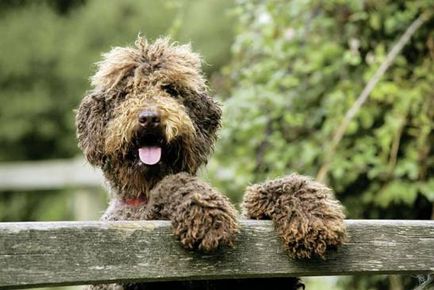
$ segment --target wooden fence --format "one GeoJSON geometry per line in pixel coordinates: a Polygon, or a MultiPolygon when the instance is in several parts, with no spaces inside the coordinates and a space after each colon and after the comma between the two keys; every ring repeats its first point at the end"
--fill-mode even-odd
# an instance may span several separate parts
{"type": "Polygon", "coordinates": [[[101,171],[93,168],[82,158],[66,159],[40,161],[36,161],[0,163],[0,191],[9,190],[34,190],[61,189],[67,187],[94,187],[103,185],[103,179],[101,171]]]}
{"type": "Polygon", "coordinates": [[[242,230],[235,248],[220,250],[213,254],[203,254],[193,251],[184,250],[172,235],[169,221],[111,222],[62,222],[0,223],[0,288],[19,288],[113,282],[140,281],[144,282],[207,279],[220,279],[263,278],[296,276],[373,274],[396,273],[400,274],[417,273],[432,273],[434,269],[434,221],[370,220],[346,220],[350,237],[348,242],[336,251],[330,251],[326,260],[316,259],[300,261],[289,259],[274,231],[271,221],[261,221],[245,220],[242,224],[242,230]]]}
{"type": "Polygon", "coordinates": [[[7,191],[29,191],[37,194],[42,190],[52,190],[69,188],[74,190],[70,191],[69,202],[71,202],[73,214],[75,220],[84,220],[95,219],[100,216],[104,206],[102,192],[94,189],[104,185],[103,177],[100,169],[92,168],[83,158],[79,158],[36,161],[29,161],[7,162],[0,163],[0,193],[7,191]]]}
{"type": "MultiPolygon", "coordinates": [[[[237,279],[330,275],[434,273],[434,221],[366,220],[346,220],[350,238],[347,243],[336,251],[329,251],[326,260],[316,259],[299,261],[288,258],[279,238],[275,235],[271,221],[261,221],[243,220],[242,230],[235,248],[222,249],[212,255],[183,250],[171,233],[170,223],[165,221],[113,222],[38,222],[0,223],[0,289],[12,289],[46,286],[74,285],[96,283],[139,281],[146,283],[161,281],[237,279]]],[[[87,165],[83,159],[6,163],[0,164],[0,190],[40,190],[70,187],[80,188],[101,186],[103,182],[101,173],[87,165]]],[[[76,196],[93,196],[79,191],[76,196]]]]}

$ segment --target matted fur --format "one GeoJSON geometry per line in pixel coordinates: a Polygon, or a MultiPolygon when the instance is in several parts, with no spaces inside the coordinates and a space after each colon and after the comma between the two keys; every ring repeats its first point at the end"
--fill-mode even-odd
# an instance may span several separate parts
{"type": "Polygon", "coordinates": [[[97,63],[97,72],[91,78],[91,83],[97,91],[106,91],[112,89],[127,75],[135,76],[129,80],[126,85],[127,87],[131,86],[138,88],[143,82],[148,83],[156,80],[163,82],[175,82],[179,84],[184,85],[199,93],[206,91],[205,80],[202,74],[201,67],[201,58],[199,54],[192,52],[190,45],[176,45],[176,43],[171,43],[168,38],[162,38],[158,39],[150,45],[147,40],[139,36],[134,47],[115,47],[110,52],[103,54],[103,60],[97,63]],[[148,73],[156,68],[159,68],[159,73],[149,77],[148,73]]]}
{"type": "Polygon", "coordinates": [[[285,177],[254,185],[247,188],[242,202],[243,215],[248,218],[261,219],[272,219],[278,233],[282,238],[285,245],[289,251],[290,256],[297,258],[310,258],[314,256],[324,257],[327,249],[337,247],[345,241],[346,235],[343,208],[339,202],[335,199],[331,190],[322,184],[307,177],[296,174],[292,174],[285,177]]]}
{"type": "MultiPolygon", "coordinates": [[[[90,163],[101,168],[110,188],[112,199],[101,220],[139,220],[166,219],[171,221],[174,234],[185,248],[212,251],[221,246],[232,246],[239,231],[236,211],[228,198],[195,176],[199,167],[205,164],[216,140],[216,132],[220,126],[221,110],[219,104],[208,95],[207,88],[201,69],[201,60],[198,54],[192,52],[189,45],[175,45],[165,38],[149,43],[140,36],[133,47],[117,47],[103,55],[103,60],[97,63],[97,70],[91,81],[93,88],[83,99],[77,112],[76,123],[79,146],[90,163]],[[148,166],[138,160],[137,151],[143,139],[151,138],[139,121],[139,114],[145,111],[158,112],[158,133],[164,139],[161,144],[164,154],[156,165],[148,166]],[[131,199],[145,201],[140,204],[127,203],[131,199]]],[[[246,218],[272,218],[291,255],[298,258],[308,258],[314,255],[323,256],[327,249],[341,244],[345,237],[342,208],[326,187],[307,178],[297,175],[291,175],[283,178],[252,186],[247,189],[242,207],[246,218]]],[[[154,286],[139,284],[108,284],[89,286],[89,289],[123,290],[132,289],[146,289],[154,286]]],[[[166,284],[177,289],[215,289],[216,285],[230,285],[223,283],[206,283],[195,283],[166,284]]],[[[298,279],[290,278],[282,281],[273,280],[276,284],[289,289],[296,289],[301,286],[298,279]]],[[[256,285],[247,281],[236,285],[256,285]]]]}
{"type": "MultiPolygon", "coordinates": [[[[233,246],[238,231],[237,212],[226,196],[199,179],[195,175],[199,167],[205,164],[216,140],[216,131],[220,126],[221,110],[219,104],[208,95],[207,88],[201,69],[201,60],[198,54],[192,52],[189,45],[175,45],[167,39],[159,39],[150,44],[140,36],[134,46],[124,48],[118,47],[103,55],[103,60],[97,64],[97,70],[91,81],[93,88],[83,99],[77,112],[76,121],[79,146],[90,163],[101,168],[110,187],[112,198],[109,206],[103,216],[102,220],[135,220],[166,219],[172,222],[174,233],[185,248],[211,251],[221,246],[233,246]],[[139,113],[150,110],[157,113],[159,117],[157,135],[161,135],[162,156],[157,165],[148,166],[141,162],[137,153],[144,139],[150,138],[146,128],[140,125],[139,113]],[[130,205],[127,200],[137,198],[145,202],[138,205],[130,205]]],[[[131,284],[125,286],[114,284],[89,286],[91,289],[139,289],[145,286],[131,284]]]]}
{"type": "Polygon", "coordinates": [[[152,97],[159,92],[152,93],[137,97],[132,97],[126,100],[115,109],[113,113],[115,118],[108,122],[105,137],[105,154],[115,154],[122,151],[122,144],[129,143],[140,126],[137,121],[137,117],[141,111],[146,110],[151,108],[161,113],[161,122],[165,129],[164,134],[168,143],[178,136],[183,136],[186,138],[194,138],[195,130],[193,123],[188,115],[184,106],[172,98],[166,96],[152,97]]]}
{"type": "Polygon", "coordinates": [[[83,99],[76,116],[77,132],[80,147],[91,164],[101,167],[112,189],[113,195],[129,198],[145,195],[166,175],[184,171],[194,175],[199,167],[206,163],[216,138],[216,131],[220,126],[221,108],[208,94],[207,87],[201,69],[201,60],[198,54],[192,52],[189,45],[175,45],[165,38],[157,40],[150,44],[140,36],[133,47],[117,47],[103,55],[103,60],[97,63],[97,71],[91,79],[93,89],[83,99]],[[159,112],[166,142],[170,145],[168,160],[160,164],[158,170],[143,166],[137,167],[128,155],[132,150],[131,145],[133,140],[137,138],[139,113],[150,108],[159,112]],[[174,97],[164,89],[169,86],[180,94],[174,97]]]}

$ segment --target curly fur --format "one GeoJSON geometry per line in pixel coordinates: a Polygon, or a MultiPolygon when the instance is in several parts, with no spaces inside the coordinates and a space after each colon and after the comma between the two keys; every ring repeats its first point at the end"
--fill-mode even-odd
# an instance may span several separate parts
{"type": "MultiPolygon", "coordinates": [[[[201,60],[198,54],[193,53],[188,45],[175,45],[167,39],[159,39],[150,44],[140,36],[133,47],[117,47],[103,55],[103,60],[97,63],[97,70],[91,81],[93,88],[82,100],[76,115],[77,135],[79,146],[90,163],[101,168],[110,188],[112,199],[101,220],[137,220],[166,219],[171,221],[174,233],[184,247],[209,252],[221,246],[232,246],[239,231],[236,211],[226,196],[195,176],[199,167],[205,164],[216,140],[216,132],[220,126],[221,108],[209,95],[201,69],[201,60]],[[148,165],[142,162],[137,153],[140,146],[154,146],[149,141],[158,142],[164,152],[156,165],[148,165]],[[152,132],[139,121],[140,113],[147,110],[159,113],[158,128],[152,132]],[[128,200],[141,201],[129,204],[128,200]]],[[[342,208],[332,195],[330,189],[305,177],[294,174],[283,178],[248,187],[242,205],[244,216],[251,218],[272,218],[292,257],[308,258],[314,255],[323,256],[327,249],[341,244],[345,238],[342,208]]],[[[189,289],[208,289],[244,287],[263,285],[296,289],[302,286],[296,278],[276,279],[271,281],[259,280],[216,281],[210,284],[206,281],[151,284],[119,284],[93,285],[89,289],[110,289],[114,290],[166,288],[189,289]]]]}
{"type": "Polygon", "coordinates": [[[130,198],[145,195],[165,176],[181,172],[187,172],[194,175],[200,166],[205,164],[216,139],[216,131],[220,126],[221,110],[219,104],[208,95],[205,81],[200,68],[201,59],[198,54],[193,53],[188,45],[174,45],[167,39],[159,39],[151,44],[139,36],[134,47],[122,48],[118,47],[103,55],[103,60],[97,64],[97,71],[91,79],[93,88],[82,100],[76,117],[77,135],[80,147],[90,163],[103,169],[104,174],[112,189],[114,197],[130,198]],[[137,113],[151,107],[160,113],[163,127],[163,134],[168,145],[165,161],[154,167],[140,166],[131,154],[134,146],[133,141],[139,138],[137,113]],[[170,85],[179,95],[173,96],[164,88],[170,85]]]}
{"type": "MultiPolygon", "coordinates": [[[[216,139],[216,131],[220,126],[221,110],[219,104],[210,97],[201,70],[201,60],[198,54],[193,53],[188,45],[174,45],[167,39],[160,39],[150,44],[140,36],[133,47],[122,48],[118,47],[103,55],[103,60],[97,64],[97,71],[91,79],[93,89],[83,98],[76,115],[77,134],[79,146],[90,163],[101,168],[111,189],[112,199],[101,220],[134,220],[167,219],[172,222],[174,233],[185,248],[211,251],[221,246],[232,246],[239,231],[236,210],[225,196],[195,176],[198,168],[206,162],[216,139]],[[150,166],[140,161],[138,151],[142,142],[158,142],[162,149],[161,159],[157,164],[150,166]],[[151,131],[138,121],[140,113],[147,110],[157,112],[159,117],[158,128],[151,131]],[[139,199],[146,202],[130,205],[129,199],[139,199]]],[[[90,286],[90,289],[139,289],[146,286],[133,284],[126,286],[111,284],[90,286]]]]}
{"type": "Polygon", "coordinates": [[[179,238],[182,244],[187,248],[192,249],[197,248],[206,251],[210,251],[216,249],[220,244],[229,245],[233,245],[234,240],[234,236],[238,231],[238,225],[236,221],[237,213],[235,209],[231,206],[227,197],[222,195],[206,183],[196,177],[186,173],[177,173],[179,174],[169,175],[164,178],[150,191],[148,203],[145,207],[141,207],[131,206],[117,199],[113,199],[101,220],[152,220],[167,219],[171,220],[174,228],[174,232],[179,238]]]}
{"type": "Polygon", "coordinates": [[[249,218],[260,219],[272,219],[278,233],[281,237],[291,256],[297,258],[310,258],[314,255],[324,257],[326,250],[341,245],[345,240],[345,229],[343,209],[339,202],[334,198],[331,190],[322,184],[307,177],[296,174],[292,174],[285,177],[254,185],[247,188],[242,202],[243,215],[249,218]]]}

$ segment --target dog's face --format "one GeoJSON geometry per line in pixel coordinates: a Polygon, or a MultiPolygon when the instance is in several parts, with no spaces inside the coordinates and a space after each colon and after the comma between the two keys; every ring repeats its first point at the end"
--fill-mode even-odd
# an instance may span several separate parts
{"type": "Polygon", "coordinates": [[[221,112],[219,105],[207,94],[207,88],[202,74],[200,57],[191,51],[189,46],[175,46],[166,39],[160,39],[151,45],[139,37],[135,47],[115,48],[104,55],[104,59],[97,64],[97,72],[92,78],[93,91],[83,98],[76,116],[77,134],[80,147],[91,164],[101,167],[115,183],[134,183],[135,178],[139,184],[144,179],[158,179],[168,174],[184,171],[194,174],[200,165],[206,162],[208,155],[212,150],[220,122],[221,112]]]}

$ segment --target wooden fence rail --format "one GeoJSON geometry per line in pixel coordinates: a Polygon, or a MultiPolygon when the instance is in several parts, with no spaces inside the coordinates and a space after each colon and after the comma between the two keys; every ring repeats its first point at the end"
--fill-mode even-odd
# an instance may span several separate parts
{"type": "Polygon", "coordinates": [[[434,271],[434,221],[366,220],[346,220],[350,237],[347,244],[335,251],[329,252],[326,260],[317,259],[298,261],[288,258],[277,236],[270,221],[244,220],[236,248],[220,250],[212,255],[183,250],[171,233],[170,223],[166,221],[112,222],[42,222],[20,223],[0,223],[0,287],[5,289],[18,288],[112,282],[138,281],[149,282],[156,281],[210,279],[273,277],[364,274],[396,273],[430,273],[434,271]]]}
{"type": "Polygon", "coordinates": [[[92,167],[82,158],[76,158],[74,159],[67,159],[36,161],[8,162],[0,163],[0,190],[34,190],[61,189],[67,187],[95,187],[103,185],[103,179],[101,171],[92,167]]]}

